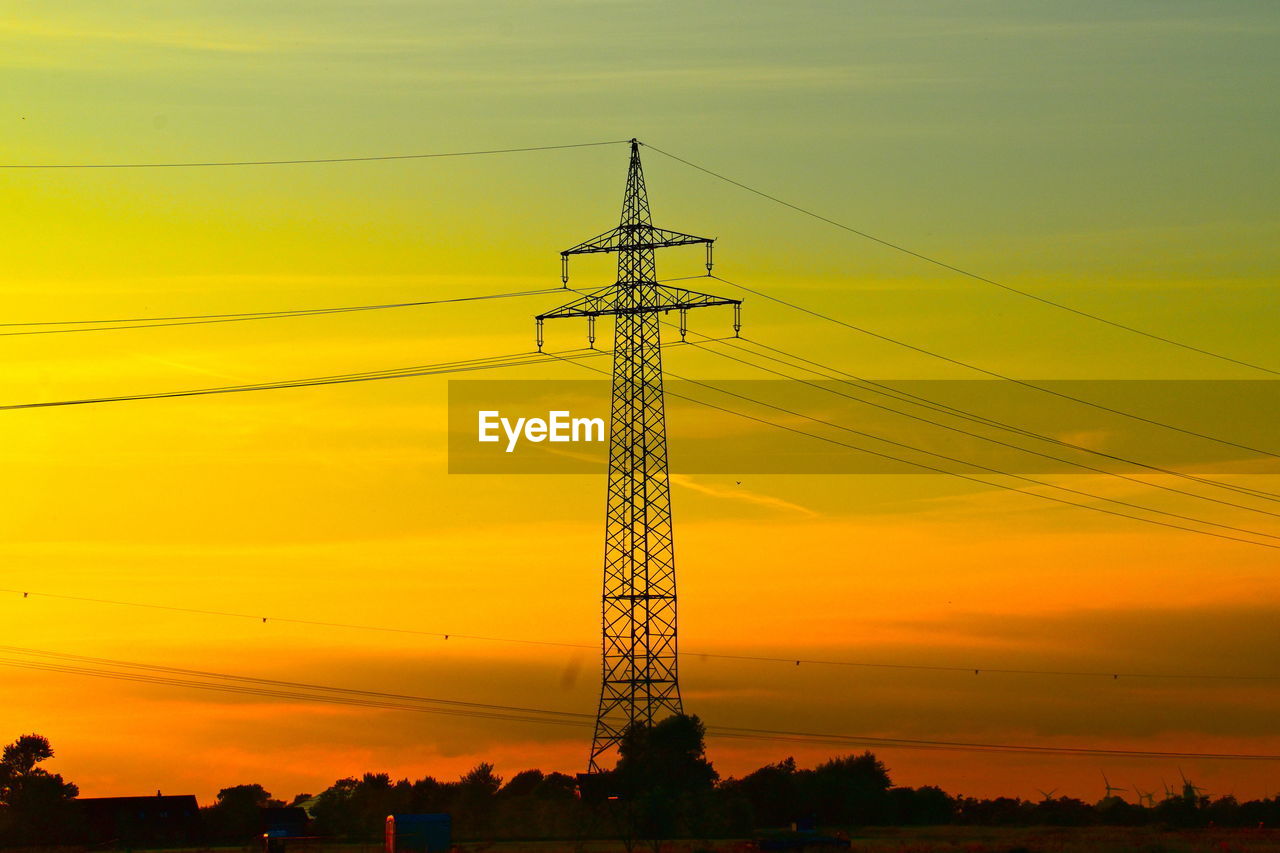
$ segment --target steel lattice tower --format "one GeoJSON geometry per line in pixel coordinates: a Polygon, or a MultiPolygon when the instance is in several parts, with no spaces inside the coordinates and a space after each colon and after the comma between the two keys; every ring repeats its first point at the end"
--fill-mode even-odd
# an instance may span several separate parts
{"type": "Polygon", "coordinates": [[[600,771],[599,758],[618,744],[624,732],[633,724],[650,725],[682,710],[677,674],[676,582],[663,391],[660,314],[679,310],[682,339],[687,309],[720,305],[734,305],[734,328],[739,330],[740,301],[659,284],[656,278],[655,249],[705,243],[709,275],[713,240],[653,227],[637,141],[632,140],[620,226],[562,252],[562,275],[567,287],[569,255],[612,252],[618,254],[618,282],[537,318],[539,351],[543,345],[542,321],[554,318],[587,317],[591,345],[597,316],[615,317],[603,587],[602,688],[588,770],[600,771]]]}

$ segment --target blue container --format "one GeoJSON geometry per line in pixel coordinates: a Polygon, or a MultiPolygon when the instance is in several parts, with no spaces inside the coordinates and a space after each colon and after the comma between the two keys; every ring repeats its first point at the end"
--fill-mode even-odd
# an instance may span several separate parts
{"type": "Polygon", "coordinates": [[[451,848],[451,822],[450,815],[446,813],[436,814],[400,814],[387,816],[385,846],[386,853],[447,853],[451,848]]]}

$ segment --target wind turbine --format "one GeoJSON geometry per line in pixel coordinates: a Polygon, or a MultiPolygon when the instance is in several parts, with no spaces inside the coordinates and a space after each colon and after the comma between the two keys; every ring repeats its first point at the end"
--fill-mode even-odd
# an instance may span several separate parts
{"type": "MultiPolygon", "coordinates": [[[[1104,783],[1106,793],[1103,800],[1113,798],[1113,792],[1124,792],[1126,789],[1110,785],[1109,781],[1103,771],[1102,776],[1104,783]]],[[[1117,799],[1122,799],[1124,798],[1117,797],[1117,799]]]]}
{"type": "Polygon", "coordinates": [[[1154,802],[1153,793],[1142,791],[1137,785],[1133,785],[1132,787],[1138,800],[1139,805],[1145,804],[1148,808],[1154,807],[1154,802]]]}
{"type": "Polygon", "coordinates": [[[1042,789],[1036,789],[1041,793],[1043,798],[1041,802],[1047,802],[1051,800],[1058,789],[1054,788],[1047,792],[1042,789]]]}
{"type": "Polygon", "coordinates": [[[1197,786],[1192,783],[1179,768],[1179,773],[1183,783],[1183,798],[1191,802],[1198,802],[1200,798],[1206,793],[1204,789],[1197,786]]]}

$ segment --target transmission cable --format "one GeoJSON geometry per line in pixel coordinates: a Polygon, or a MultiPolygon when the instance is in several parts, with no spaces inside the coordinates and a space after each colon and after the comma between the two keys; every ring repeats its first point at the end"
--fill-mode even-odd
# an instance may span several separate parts
{"type": "Polygon", "coordinates": [[[77,328],[47,328],[18,331],[0,331],[0,336],[22,336],[138,329],[290,318],[427,306],[547,294],[562,291],[563,287],[441,299],[325,308],[219,314],[59,321],[41,321],[0,323],[0,328],[22,327],[73,326],[77,328]]]}
{"type": "MultiPolygon", "coordinates": [[[[834,367],[817,362],[740,335],[729,338],[713,339],[693,330],[685,332],[705,338],[704,343],[718,340],[729,344],[745,353],[866,391],[882,395],[898,402],[918,406],[938,413],[1035,439],[1205,485],[1266,500],[1280,500],[1280,495],[1262,490],[1177,471],[1096,450],[982,416],[854,375],[834,367]],[[745,349],[742,344],[750,344],[857,381],[852,382],[763,353],[745,349]]],[[[712,353],[867,405],[1024,452],[1136,483],[1244,510],[1280,518],[1279,513],[1175,488],[1083,464],[958,428],[791,376],[754,363],[734,358],[718,350],[701,348],[712,353]]],[[[680,327],[669,321],[659,321],[674,328],[680,327]]]]}
{"type": "Polygon", "coordinates": [[[489,711],[532,713],[594,719],[585,714],[561,711],[556,711],[392,693],[301,682],[235,675],[211,671],[182,668],[101,658],[13,646],[0,645],[0,654],[12,654],[69,661],[79,664],[116,667],[181,676],[250,683],[273,688],[299,689],[330,693],[348,694],[380,700],[436,704],[489,711]]]}
{"type": "Polygon", "coordinates": [[[714,275],[708,277],[794,309],[837,324],[866,335],[996,378],[1011,382],[1027,388],[1121,416],[1224,445],[1280,459],[1280,453],[1264,450],[1156,420],[1057,391],[1025,380],[1018,379],[884,335],[802,306],[714,275]]]}
{"type": "Polygon", "coordinates": [[[833,735],[820,733],[717,726],[706,726],[707,735],[732,738],[737,737],[755,740],[771,740],[784,742],[835,745],[853,744],[893,748],[950,751],[1016,753],[1050,755],[1105,756],[1162,759],[1251,760],[1267,761],[1280,760],[1280,755],[1225,753],[1195,753],[1085,747],[1053,747],[991,743],[909,739],[856,735],[833,735]]]}
{"type": "MultiPolygon", "coordinates": [[[[1262,537],[1280,540],[1280,536],[1153,508],[1044,481],[928,450],[906,443],[850,427],[773,404],[701,381],[680,376],[668,371],[663,371],[673,378],[693,384],[752,403],[860,436],[946,461],[975,468],[993,474],[1012,478],[1043,487],[1055,489],[1088,498],[1195,523],[1262,537]]],[[[1280,546],[1232,537],[1224,537],[1251,544],[1275,548],[1280,546]]],[[[1014,490],[1040,497],[1048,497],[1037,493],[1015,488],[1014,490]]],[[[1072,504],[1090,509],[1099,509],[1085,504],[1072,504]]],[[[1154,520],[1124,515],[1142,521],[1154,520]]],[[[987,483],[1002,488],[1011,488],[1000,484],[987,483]]],[[[1191,532],[1210,533],[1181,527],[1191,532]]],[[[954,476],[964,476],[949,471],[945,471],[954,476]]],[[[705,349],[700,343],[693,344],[705,349]]]]}
{"type": "MultiPolygon", "coordinates": [[[[779,370],[705,346],[698,342],[691,342],[700,349],[731,361],[758,369],[773,375],[904,417],[1014,450],[1079,468],[1101,475],[1118,478],[1147,487],[1152,487],[1186,496],[1279,518],[1280,513],[1248,506],[1152,482],[1025,447],[878,403],[827,386],[785,373],[779,370]]],[[[1229,528],[1272,538],[1280,538],[1280,536],[1237,528],[1229,528]]],[[[752,351],[752,355],[767,357],[752,351]]],[[[784,364],[780,359],[772,359],[784,364]]]]}
{"type": "Polygon", "coordinates": [[[572,350],[562,354],[532,352],[473,360],[351,374],[340,374],[303,379],[163,392],[0,405],[0,411],[172,398],[305,387],[423,376],[549,363],[548,358],[576,359],[597,357],[609,353],[601,350],[572,350]]]}
{"type": "MultiPolygon", "coordinates": [[[[742,337],[729,342],[735,345],[746,344],[773,352],[803,364],[797,365],[765,353],[748,350],[751,354],[831,380],[941,414],[957,418],[1122,463],[1201,484],[1264,499],[1280,500],[1280,494],[1169,469],[1095,449],[1004,422],[852,374],[839,368],[792,353],[750,338],[742,337]]],[[[1268,511],[1235,504],[1227,504],[1271,515],[1268,511]]],[[[1204,500],[1217,500],[1201,495],[1204,500]]]]}
{"type": "MultiPolygon", "coordinates": [[[[504,356],[495,356],[468,360],[308,378],[175,391],[0,405],[0,411],[160,399],[293,388],[422,376],[551,363],[555,360],[570,361],[610,355],[613,351],[591,348],[581,348],[557,353],[533,351],[504,356]]],[[[668,346],[677,346],[682,344],[674,342],[668,346]]]]}
{"type": "MultiPolygon", "coordinates": [[[[294,682],[282,682],[223,673],[205,672],[9,647],[8,652],[26,657],[0,658],[0,665],[25,669],[156,685],[278,699],[505,721],[581,727],[592,727],[596,716],[573,712],[428,698],[294,682]],[[297,688],[280,690],[271,685],[297,688]]],[[[739,739],[843,744],[864,743],[888,748],[980,752],[1013,752],[1063,756],[1080,755],[1172,759],[1202,759],[1263,761],[1280,760],[1280,755],[1249,753],[1196,753],[1084,747],[1062,747],[821,733],[725,726],[707,726],[709,736],[739,739]]]]}
{"type": "Polygon", "coordinates": [[[388,161],[460,157],[555,150],[624,144],[631,140],[608,141],[481,150],[435,153],[295,159],[239,161],[165,162],[91,163],[41,164],[0,164],[2,169],[104,169],[127,168],[172,168],[250,166],[292,165],[388,161]]]}
{"type": "Polygon", "coordinates": [[[847,225],[754,188],[647,143],[642,143],[655,152],[723,181],[783,206],[891,249],[967,277],[1044,304],[1141,336],[1203,355],[1274,375],[1280,375],[1279,370],[1219,353],[1100,316],[997,281],[847,225]]]}
{"type": "MultiPolygon", "coordinates": [[[[1075,502],[987,480],[920,462],[906,459],[762,418],[666,390],[669,395],[730,414],[829,443],[928,471],[971,481],[985,486],[1013,491],[1056,503],[1211,537],[1272,549],[1280,550],[1280,545],[1272,544],[1185,526],[1075,502]]],[[[731,392],[726,392],[696,380],[692,380],[664,371],[673,378],[700,385],[802,418],[844,430],[858,432],[845,427],[731,392]]],[[[607,372],[573,360],[583,368],[607,375],[607,372]]],[[[1075,491],[1065,487],[1041,484],[1067,491],[1075,491]]],[[[918,448],[911,448],[915,451],[938,456],[918,448]]],[[[1120,502],[1091,495],[1089,496],[1115,503],[1120,502]]],[[[1025,481],[1029,478],[1005,474],[1025,481]]],[[[972,463],[962,463],[982,468],[972,463]]]]}
{"type": "MultiPolygon", "coordinates": [[[[810,665],[876,669],[958,673],[1093,678],[1113,680],[1126,679],[1266,682],[1280,681],[1280,675],[1250,675],[1203,673],[1157,673],[1122,670],[1075,670],[895,663],[839,659],[719,653],[684,649],[678,652],[679,657],[779,664],[790,666],[810,665]]],[[[284,617],[271,615],[82,596],[14,588],[0,588],[0,593],[18,594],[25,600],[44,598],[74,602],[155,610],[186,614],[241,619],[261,624],[275,623],[432,637],[446,641],[466,640],[535,646],[599,651],[599,645],[503,636],[496,636],[284,617]]]]}

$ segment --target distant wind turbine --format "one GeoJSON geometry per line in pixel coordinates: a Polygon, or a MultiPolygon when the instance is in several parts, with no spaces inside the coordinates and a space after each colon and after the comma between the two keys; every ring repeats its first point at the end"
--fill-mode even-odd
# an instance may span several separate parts
{"type": "MultiPolygon", "coordinates": [[[[1122,788],[1111,785],[1104,772],[1102,772],[1102,778],[1104,779],[1105,793],[1104,799],[1109,799],[1114,796],[1113,792],[1125,792],[1127,789],[1122,788]]],[[[1117,799],[1122,799],[1124,798],[1117,797],[1117,799]]]]}
{"type": "Polygon", "coordinates": [[[1205,789],[1195,785],[1187,778],[1179,767],[1179,773],[1183,783],[1183,798],[1191,802],[1196,802],[1206,793],[1205,789]]]}

